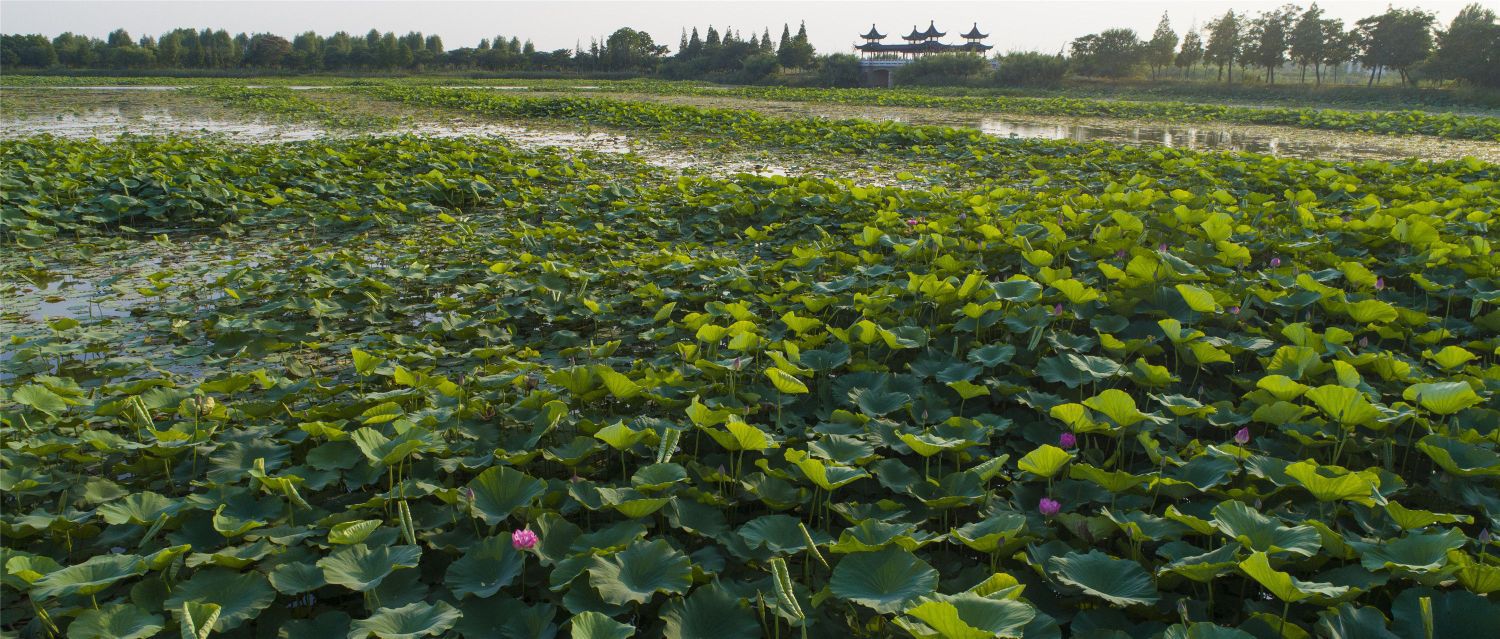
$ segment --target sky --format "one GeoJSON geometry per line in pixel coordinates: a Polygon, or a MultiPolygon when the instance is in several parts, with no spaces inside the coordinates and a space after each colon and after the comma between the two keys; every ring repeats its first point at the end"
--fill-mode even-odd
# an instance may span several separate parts
{"type": "MultiPolygon", "coordinates": [[[[820,53],[849,52],[873,21],[890,41],[932,19],[950,42],[976,22],[997,51],[1025,50],[1060,51],[1072,38],[1114,27],[1134,28],[1144,39],[1149,38],[1163,12],[1167,12],[1177,33],[1231,10],[1254,13],[1279,7],[1286,1],[1136,0],[1050,0],[965,2],[913,0],[901,2],[870,1],[616,0],[569,1],[339,0],[214,0],[176,1],[99,0],[0,0],[0,32],[56,35],[65,31],[99,37],[121,27],[137,38],[183,27],[224,29],[230,32],[270,32],[285,36],[309,30],[325,35],[341,30],[362,34],[372,28],[402,34],[412,30],[441,36],[447,49],[473,45],[496,34],[531,39],[541,51],[588,45],[590,38],[602,39],[621,25],[643,30],[675,50],[683,28],[733,27],[746,38],[767,28],[778,38],[784,22],[795,32],[798,22],[806,20],[810,41],[820,53]]],[[[1319,1],[1328,15],[1350,22],[1385,10],[1387,1],[1319,1]]],[[[1418,6],[1435,13],[1443,26],[1469,1],[1431,0],[1397,2],[1395,6],[1418,6]]],[[[1481,4],[1496,6],[1496,0],[1481,0],[1481,4]]]]}

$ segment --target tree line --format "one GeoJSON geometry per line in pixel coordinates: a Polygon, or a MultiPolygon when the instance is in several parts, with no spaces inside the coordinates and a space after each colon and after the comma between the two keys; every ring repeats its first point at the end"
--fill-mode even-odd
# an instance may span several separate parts
{"type": "Polygon", "coordinates": [[[1279,72],[1290,67],[1298,71],[1298,82],[1312,81],[1321,85],[1327,69],[1336,72],[1353,61],[1369,74],[1366,83],[1372,85],[1388,73],[1396,75],[1402,84],[1449,80],[1476,86],[1500,87],[1500,28],[1494,11],[1475,3],[1465,7],[1445,29],[1438,27],[1434,14],[1419,9],[1389,7],[1385,12],[1358,20],[1353,26],[1327,16],[1315,3],[1305,9],[1291,4],[1253,16],[1231,10],[1209,22],[1203,29],[1190,28],[1180,39],[1165,13],[1149,40],[1142,40],[1133,29],[1115,28],[1077,38],[1070,45],[1070,71],[1080,75],[1118,78],[1133,75],[1144,67],[1153,79],[1174,73],[1183,75],[1200,65],[1215,70],[1215,81],[1234,82],[1237,67],[1242,81],[1254,70],[1262,82],[1276,83],[1279,72]]]}
{"type": "Polygon", "coordinates": [[[662,65],[664,74],[674,77],[762,77],[783,69],[807,69],[815,66],[815,50],[809,42],[804,23],[795,34],[784,24],[780,39],[774,42],[768,28],[745,39],[738,31],[726,28],[722,34],[711,25],[703,37],[696,28],[684,34],[675,55],[645,32],[626,27],[583,45],[549,51],[538,50],[530,40],[501,36],[481,40],[477,46],[447,49],[440,36],[413,32],[402,35],[372,29],[363,36],[340,32],[325,36],[310,31],[288,38],[268,33],[231,35],[225,30],[179,28],[157,36],[134,37],[122,28],[101,39],[66,32],[52,39],[38,34],[0,35],[0,65],[7,69],[176,70],[218,71],[235,69],[310,72],[387,72],[445,70],[490,71],[580,71],[655,72],[662,65]]]}
{"type": "Polygon", "coordinates": [[[134,38],[122,28],[102,39],[68,33],[50,39],[38,34],[0,35],[0,65],[6,68],[124,70],[186,70],[217,71],[239,69],[311,72],[339,72],[453,70],[650,71],[668,48],[656,44],[647,33],[623,27],[606,38],[592,38],[589,45],[548,51],[538,50],[530,40],[501,36],[481,40],[477,46],[447,49],[440,36],[413,32],[402,35],[373,29],[361,36],[342,31],[326,36],[309,31],[288,38],[268,33],[230,35],[224,30],[179,28],[157,36],[134,38]]]}

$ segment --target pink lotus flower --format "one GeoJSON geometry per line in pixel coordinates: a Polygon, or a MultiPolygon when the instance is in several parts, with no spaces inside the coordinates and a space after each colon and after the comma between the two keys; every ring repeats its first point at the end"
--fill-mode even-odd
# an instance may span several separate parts
{"type": "Polygon", "coordinates": [[[1059,437],[1059,444],[1062,448],[1069,449],[1074,448],[1077,444],[1077,439],[1075,434],[1071,432],[1063,432],[1059,437]]]}
{"type": "Polygon", "coordinates": [[[1269,263],[1272,268],[1277,268],[1281,266],[1281,261],[1279,257],[1272,257],[1269,263]]]}
{"type": "Polygon", "coordinates": [[[921,222],[917,219],[909,219],[905,221],[909,226],[914,227],[921,222]]]}
{"type": "Polygon", "coordinates": [[[1236,315],[1240,314],[1241,310],[1240,306],[1232,306],[1229,310],[1230,314],[1236,315]]]}
{"type": "Polygon", "coordinates": [[[1057,500],[1043,497],[1038,504],[1038,510],[1042,515],[1050,517],[1060,512],[1061,508],[1061,504],[1057,500]]]}
{"type": "Polygon", "coordinates": [[[1116,252],[1116,257],[1119,259],[1124,259],[1127,255],[1127,251],[1121,249],[1116,252]]]}
{"type": "Polygon", "coordinates": [[[539,539],[535,532],[525,529],[519,529],[512,532],[512,545],[517,550],[529,550],[535,547],[538,543],[539,539]]]}
{"type": "Polygon", "coordinates": [[[1249,443],[1251,439],[1251,436],[1248,427],[1243,427],[1234,433],[1233,439],[1238,445],[1243,446],[1249,443]]]}
{"type": "Polygon", "coordinates": [[[1053,306],[1052,312],[1054,316],[1061,316],[1063,313],[1063,305],[1060,303],[1058,303],[1053,306]]]}
{"type": "Polygon", "coordinates": [[[1379,291],[1385,289],[1385,283],[1383,277],[1378,277],[1374,285],[1375,290],[1379,291]]]}

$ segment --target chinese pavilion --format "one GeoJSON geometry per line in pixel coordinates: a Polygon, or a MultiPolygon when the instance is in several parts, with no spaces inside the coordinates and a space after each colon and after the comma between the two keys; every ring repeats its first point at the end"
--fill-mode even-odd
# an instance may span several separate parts
{"type": "Polygon", "coordinates": [[[938,31],[935,26],[935,21],[930,21],[929,26],[925,31],[920,31],[914,26],[909,34],[901,37],[905,44],[886,44],[881,42],[886,36],[880,33],[872,23],[870,31],[860,37],[866,42],[855,46],[865,58],[914,58],[929,54],[946,53],[973,53],[982,54],[994,47],[981,43],[989,36],[977,30],[977,23],[966,33],[959,36],[966,41],[962,44],[946,44],[939,41],[946,33],[938,31]]]}

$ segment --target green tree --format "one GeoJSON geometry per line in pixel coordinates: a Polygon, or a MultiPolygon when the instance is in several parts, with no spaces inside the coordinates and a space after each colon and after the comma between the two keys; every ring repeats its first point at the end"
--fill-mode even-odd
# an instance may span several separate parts
{"type": "Polygon", "coordinates": [[[1204,52],[1202,38],[1196,28],[1189,30],[1185,35],[1180,49],[1175,58],[1174,64],[1185,74],[1194,66],[1203,60],[1204,52]]]}
{"type": "Polygon", "coordinates": [[[1233,67],[1239,52],[1242,27],[1238,16],[1231,10],[1209,25],[1209,38],[1205,50],[1205,61],[1218,66],[1218,79],[1224,79],[1224,70],[1227,65],[1229,69],[1228,83],[1233,83],[1233,67]]]}
{"type": "Polygon", "coordinates": [[[618,71],[639,70],[652,70],[667,51],[667,47],[656,45],[649,34],[626,27],[617,30],[608,37],[600,55],[606,69],[618,71]]]}
{"type": "Polygon", "coordinates": [[[1477,4],[1470,4],[1460,11],[1446,31],[1438,34],[1436,51],[1432,61],[1432,71],[1439,77],[1458,80],[1472,85],[1490,87],[1500,87],[1500,30],[1495,11],[1477,4]]]}
{"type": "Polygon", "coordinates": [[[1305,83],[1306,70],[1309,65],[1314,67],[1316,84],[1321,84],[1321,66],[1328,43],[1325,29],[1328,23],[1323,17],[1323,11],[1314,3],[1298,16],[1289,36],[1289,57],[1300,67],[1301,73],[1300,82],[1305,83]]]}
{"type": "Polygon", "coordinates": [[[1288,35],[1295,17],[1295,7],[1287,6],[1280,9],[1261,13],[1251,25],[1251,37],[1247,39],[1246,61],[1264,69],[1267,83],[1275,84],[1275,71],[1287,62],[1288,35]]]}
{"type": "Polygon", "coordinates": [[[1430,56],[1433,46],[1433,29],[1435,15],[1418,9],[1399,9],[1392,7],[1382,14],[1361,19],[1357,24],[1361,47],[1359,58],[1362,64],[1371,69],[1368,85],[1372,85],[1385,68],[1392,69],[1398,72],[1403,84],[1410,84],[1412,79],[1407,71],[1430,56]]]}
{"type": "Polygon", "coordinates": [[[263,68],[276,68],[280,67],[292,51],[292,44],[280,36],[267,33],[258,33],[251,37],[246,55],[246,62],[251,66],[263,68]]]}
{"type": "Polygon", "coordinates": [[[1071,54],[1075,70],[1082,75],[1117,78],[1128,76],[1140,62],[1145,52],[1145,47],[1132,29],[1115,28],[1077,38],[1071,44],[1071,54]]]}
{"type": "Polygon", "coordinates": [[[1172,66],[1174,61],[1174,54],[1179,41],[1177,34],[1172,30],[1169,19],[1168,14],[1164,12],[1151,40],[1145,44],[1145,58],[1151,69],[1153,80],[1160,70],[1172,66]]]}

